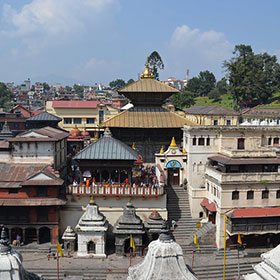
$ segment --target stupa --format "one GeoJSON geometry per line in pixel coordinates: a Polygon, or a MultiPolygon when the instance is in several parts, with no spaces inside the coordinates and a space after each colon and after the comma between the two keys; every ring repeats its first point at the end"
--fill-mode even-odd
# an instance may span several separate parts
{"type": "Polygon", "coordinates": [[[76,233],[74,231],[71,226],[67,226],[67,227],[64,232],[62,237],[64,244],[64,252],[69,255],[74,252],[75,248],[76,237],[76,233]]]}
{"type": "Polygon", "coordinates": [[[150,241],[158,239],[160,233],[162,228],[162,224],[163,220],[161,216],[158,212],[159,211],[154,210],[149,216],[147,221],[145,223],[145,227],[147,231],[147,234],[150,241]]]}
{"type": "Polygon", "coordinates": [[[4,122],[1,132],[0,130],[0,140],[6,139],[8,138],[12,138],[13,136],[13,134],[9,127],[8,122],[7,124],[7,120],[5,120],[5,124],[4,122]]]}
{"type": "Polygon", "coordinates": [[[108,229],[108,222],[105,216],[99,212],[99,208],[92,196],[90,201],[86,208],[85,212],[80,219],[76,227],[76,230],[78,238],[78,250],[77,255],[82,257],[86,256],[101,257],[106,257],[105,249],[106,241],[106,233],[108,229]]]}
{"type": "Polygon", "coordinates": [[[21,254],[14,250],[13,250],[9,244],[7,234],[4,228],[3,227],[1,232],[0,247],[0,279],[7,280],[43,280],[43,278],[33,273],[27,271],[23,268],[22,263],[23,259],[21,254]]]}
{"type": "Polygon", "coordinates": [[[142,262],[136,265],[129,268],[128,271],[129,276],[128,276],[127,280],[192,280],[197,280],[196,276],[189,270],[184,261],[182,248],[174,240],[171,234],[167,228],[164,220],[160,236],[157,240],[150,243],[147,254],[142,262]]]}
{"type": "Polygon", "coordinates": [[[280,245],[277,246],[277,247],[261,255],[262,261],[262,262],[254,266],[253,267],[253,268],[255,272],[251,274],[249,274],[245,276],[244,277],[245,280],[265,280],[280,279],[280,245]]]}
{"type": "Polygon", "coordinates": [[[130,252],[130,237],[132,236],[135,246],[135,253],[141,256],[142,255],[143,241],[143,236],[145,233],[144,225],[140,217],[136,215],[136,211],[130,200],[129,200],[125,208],[124,207],[123,215],[119,217],[119,218],[115,224],[113,230],[114,235],[115,233],[115,241],[116,255],[123,255],[130,252]]]}

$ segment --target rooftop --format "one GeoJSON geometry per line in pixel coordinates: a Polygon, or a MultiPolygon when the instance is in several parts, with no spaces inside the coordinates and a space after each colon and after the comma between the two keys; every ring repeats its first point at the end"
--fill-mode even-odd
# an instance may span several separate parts
{"type": "Polygon", "coordinates": [[[280,216],[280,207],[274,207],[272,208],[245,208],[232,210],[226,214],[228,217],[233,218],[248,218],[267,217],[273,217],[280,216]]]}
{"type": "Polygon", "coordinates": [[[106,105],[108,103],[104,103],[99,101],[85,101],[87,100],[80,101],[70,100],[68,101],[53,101],[52,103],[52,107],[55,108],[68,108],[72,109],[77,108],[92,108],[96,109],[99,104],[104,104],[106,105]]]}
{"type": "Polygon", "coordinates": [[[62,119],[45,111],[38,114],[35,114],[35,115],[27,119],[27,121],[55,121],[60,122],[62,119]]]}
{"type": "Polygon", "coordinates": [[[189,114],[193,114],[212,115],[232,115],[236,116],[240,115],[236,112],[232,110],[227,109],[223,107],[217,106],[192,106],[192,107],[184,109],[185,113],[189,114]]]}

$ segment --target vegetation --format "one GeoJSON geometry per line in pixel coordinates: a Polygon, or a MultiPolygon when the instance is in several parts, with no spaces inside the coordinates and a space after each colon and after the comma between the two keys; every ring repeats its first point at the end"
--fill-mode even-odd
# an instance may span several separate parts
{"type": "Polygon", "coordinates": [[[0,82],[0,107],[7,111],[8,110],[12,107],[12,98],[13,98],[12,94],[8,89],[5,84],[0,82]]]}
{"type": "Polygon", "coordinates": [[[159,80],[159,72],[157,71],[165,69],[164,68],[164,65],[162,60],[158,52],[154,51],[153,51],[148,58],[148,60],[149,68],[153,75],[155,79],[159,80]]]}
{"type": "Polygon", "coordinates": [[[77,93],[79,97],[83,98],[83,94],[84,90],[83,86],[82,86],[75,84],[73,87],[76,93],[76,95],[77,93]]]}
{"type": "Polygon", "coordinates": [[[195,104],[194,94],[191,92],[187,90],[183,90],[185,91],[179,92],[171,96],[170,100],[173,105],[177,108],[184,109],[182,108],[189,107],[195,104]]]}

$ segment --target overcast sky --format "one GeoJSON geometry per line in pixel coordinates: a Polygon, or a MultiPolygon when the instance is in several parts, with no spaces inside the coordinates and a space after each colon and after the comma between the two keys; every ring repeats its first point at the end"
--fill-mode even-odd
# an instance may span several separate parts
{"type": "Polygon", "coordinates": [[[165,70],[160,72],[160,79],[163,80],[170,76],[174,76],[179,79],[183,79],[186,74],[186,70],[190,68],[190,77],[195,76],[202,70],[212,71],[219,80],[223,75],[222,62],[231,57],[233,49],[236,44],[250,44],[255,52],[262,52],[266,51],[272,54],[280,55],[279,18],[280,0],[263,1],[259,0],[237,0],[233,1],[219,0],[172,0],[28,0],[0,0],[0,81],[13,81],[20,83],[30,76],[33,84],[38,79],[53,82],[67,81],[68,83],[80,81],[85,84],[103,83],[108,84],[111,80],[119,78],[126,80],[131,78],[136,79],[143,70],[147,55],[155,50],[159,52],[165,64],[165,70]]]}

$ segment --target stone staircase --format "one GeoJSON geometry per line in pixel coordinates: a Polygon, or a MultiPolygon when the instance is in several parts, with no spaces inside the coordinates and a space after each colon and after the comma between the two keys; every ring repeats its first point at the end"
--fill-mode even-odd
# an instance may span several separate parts
{"type": "Polygon", "coordinates": [[[166,186],[167,198],[168,222],[171,227],[171,221],[174,220],[176,221],[176,227],[173,232],[176,242],[182,246],[189,245],[188,241],[191,239],[193,240],[193,233],[196,229],[196,225],[199,219],[193,219],[191,216],[187,191],[178,185],[166,186]]]}

